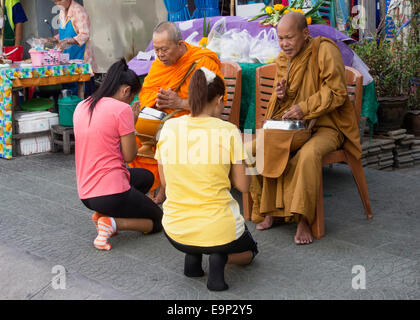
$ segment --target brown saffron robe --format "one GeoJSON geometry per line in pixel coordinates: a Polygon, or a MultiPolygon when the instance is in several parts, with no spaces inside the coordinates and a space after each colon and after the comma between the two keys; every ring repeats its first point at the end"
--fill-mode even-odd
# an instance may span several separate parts
{"type": "MultiPolygon", "coordinates": [[[[277,70],[274,87],[283,79],[287,79],[286,97],[280,102],[274,90],[268,106],[266,119],[281,119],[282,115],[293,105],[298,104],[304,113],[304,120],[317,119],[312,136],[296,153],[291,155],[286,167],[281,176],[277,178],[271,178],[253,175],[250,192],[254,202],[252,213],[252,220],[259,223],[266,215],[284,217],[288,220],[296,214],[304,215],[310,224],[314,222],[316,205],[322,173],[322,159],[324,155],[337,149],[343,147],[358,160],[361,156],[361,148],[357,121],[353,105],[348,97],[345,75],[345,70],[340,51],[334,42],[324,37],[318,37],[310,40],[298,55],[290,60],[282,51],[276,60],[277,70]]],[[[268,144],[264,148],[271,148],[268,144]]],[[[289,153],[284,155],[289,158],[289,153]]]]}

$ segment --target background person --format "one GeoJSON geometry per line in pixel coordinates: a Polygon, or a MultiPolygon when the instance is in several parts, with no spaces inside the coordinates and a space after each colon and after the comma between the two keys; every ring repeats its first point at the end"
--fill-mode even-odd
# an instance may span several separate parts
{"type": "MultiPolygon", "coordinates": [[[[91,65],[92,67],[91,81],[85,83],[85,96],[88,97],[95,91],[95,84],[93,76],[97,71],[97,67],[94,56],[94,52],[90,40],[90,18],[85,8],[74,0],[53,0],[54,3],[60,7],[59,20],[60,25],[59,32],[56,36],[46,39],[50,42],[55,43],[57,49],[62,49],[64,53],[68,53],[70,60],[81,60],[91,65]]],[[[76,82],[71,84],[63,84],[63,89],[71,89],[73,95],[78,95],[78,87],[76,82]]]]}
{"type": "Polygon", "coordinates": [[[23,30],[23,24],[28,20],[22,5],[19,0],[6,0],[4,4],[4,15],[5,19],[4,24],[4,46],[22,46],[23,30]]]}

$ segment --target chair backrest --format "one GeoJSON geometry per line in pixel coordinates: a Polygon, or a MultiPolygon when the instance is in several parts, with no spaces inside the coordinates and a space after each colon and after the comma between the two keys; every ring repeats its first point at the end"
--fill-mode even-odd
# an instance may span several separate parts
{"type": "Polygon", "coordinates": [[[274,89],[274,80],[276,72],[276,63],[266,65],[256,68],[256,104],[255,125],[255,129],[259,129],[262,128],[267,110],[268,103],[270,99],[274,89]]]}
{"type": "Polygon", "coordinates": [[[241,67],[237,63],[225,61],[221,65],[221,73],[223,74],[225,81],[227,93],[227,102],[221,116],[222,119],[230,122],[234,124],[239,127],[239,123],[241,102],[241,88],[242,72],[241,67]]]}
{"type": "MultiPolygon", "coordinates": [[[[275,62],[258,68],[256,70],[256,104],[255,127],[257,129],[261,128],[265,120],[265,116],[267,111],[267,106],[274,89],[274,81],[276,70],[275,62]]],[[[353,104],[355,109],[356,118],[358,125],[360,121],[363,93],[363,75],[356,69],[351,67],[345,66],[345,72],[348,95],[353,104]]]]}
{"type": "Polygon", "coordinates": [[[353,104],[355,110],[356,118],[358,124],[360,123],[362,103],[363,93],[363,75],[356,69],[345,65],[345,72],[346,80],[348,95],[353,104]]]}

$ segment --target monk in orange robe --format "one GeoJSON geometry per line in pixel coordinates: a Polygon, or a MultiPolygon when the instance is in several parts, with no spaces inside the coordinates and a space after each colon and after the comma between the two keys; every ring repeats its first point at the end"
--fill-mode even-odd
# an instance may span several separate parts
{"type": "MultiPolygon", "coordinates": [[[[152,107],[169,114],[178,109],[184,109],[173,116],[179,117],[190,113],[190,108],[188,104],[188,88],[191,77],[195,70],[204,67],[214,72],[223,79],[221,72],[221,64],[216,53],[208,49],[191,45],[183,41],[181,32],[175,23],[169,22],[163,22],[156,27],[153,33],[153,45],[157,58],[152,64],[149,74],[145,78],[143,86],[139,96],[140,103],[142,107],[152,107]]],[[[160,185],[157,161],[152,158],[137,156],[133,162],[129,163],[130,168],[144,168],[149,170],[155,175],[155,182],[151,189],[152,191],[160,187],[157,196],[153,198],[156,203],[162,203],[165,199],[165,190],[160,185]]],[[[137,137],[137,142],[139,149],[142,145],[141,138],[137,137]]]]}
{"type": "MultiPolygon", "coordinates": [[[[323,156],[341,147],[345,148],[354,158],[360,159],[361,155],[360,138],[354,108],[348,97],[344,66],[339,49],[333,41],[323,37],[311,38],[304,15],[294,12],[285,15],[280,21],[277,29],[281,51],[276,61],[277,71],[273,93],[267,108],[266,119],[293,120],[317,120],[311,137],[288,161],[287,166],[279,178],[253,176],[250,190],[254,203],[252,219],[255,223],[264,220],[256,226],[258,230],[271,228],[275,217],[281,217],[287,220],[291,218],[298,221],[297,231],[294,239],[296,244],[307,244],[312,242],[311,226],[314,221],[319,189],[322,177],[322,160],[323,156]]],[[[264,149],[271,148],[266,143],[264,149]]]]}

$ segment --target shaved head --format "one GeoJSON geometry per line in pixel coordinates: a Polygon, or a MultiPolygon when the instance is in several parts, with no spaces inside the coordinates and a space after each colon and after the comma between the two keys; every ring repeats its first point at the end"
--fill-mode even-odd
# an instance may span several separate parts
{"type": "Polygon", "coordinates": [[[298,31],[302,31],[306,28],[308,27],[306,17],[302,14],[298,12],[289,12],[280,19],[279,26],[280,24],[284,24],[289,27],[296,26],[298,30],[298,31]]]}
{"type": "Polygon", "coordinates": [[[153,32],[154,36],[156,34],[160,34],[166,32],[168,36],[168,40],[177,43],[183,40],[181,31],[180,30],[176,24],[172,22],[162,22],[156,26],[153,32]]]}
{"type": "Polygon", "coordinates": [[[309,29],[307,24],[306,17],[302,14],[298,12],[290,12],[283,16],[278,24],[277,28],[277,32],[279,40],[280,48],[283,50],[284,54],[290,58],[297,56],[307,44],[309,40],[309,29]]]}
{"type": "Polygon", "coordinates": [[[187,52],[187,48],[183,40],[181,31],[175,23],[171,22],[162,22],[155,27],[153,34],[153,45],[155,53],[158,58],[164,65],[168,66],[173,64],[187,52]]]}

